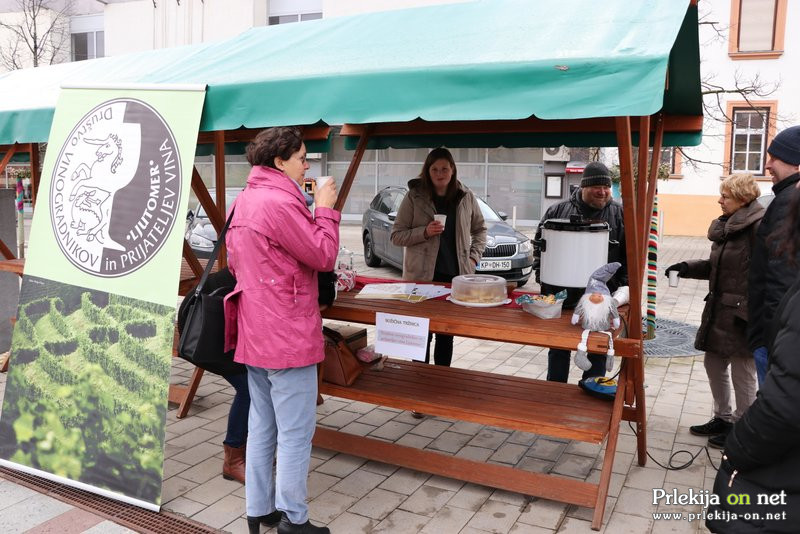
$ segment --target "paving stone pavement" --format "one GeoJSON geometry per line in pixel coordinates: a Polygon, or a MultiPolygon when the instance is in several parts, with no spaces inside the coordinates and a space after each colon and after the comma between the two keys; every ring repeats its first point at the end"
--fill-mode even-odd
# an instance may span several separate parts
{"type": "MultiPolygon", "coordinates": [[[[310,516],[315,523],[328,525],[334,533],[374,532],[389,533],[589,533],[592,510],[454,480],[315,448],[308,477],[310,516]]],[[[582,480],[597,481],[604,447],[434,417],[417,420],[404,411],[328,397],[316,415],[320,425],[450,454],[535,471],[553,472],[582,480]]],[[[222,445],[232,390],[222,378],[206,373],[187,418],[177,420],[175,407],[168,411],[162,508],[232,533],[246,533],[244,486],[221,478],[222,445]]],[[[663,512],[699,513],[701,506],[679,507],[653,503],[653,488],[679,491],[711,489],[716,471],[704,452],[687,469],[669,472],[650,460],[641,468],[635,460],[636,440],[630,427],[622,426],[601,533],[660,533],[707,532],[701,521],[654,519],[652,514],[663,512]]],[[[706,441],[688,433],[688,426],[706,421],[711,416],[711,398],[701,356],[676,358],[649,358],[646,363],[646,405],[648,413],[648,452],[663,465],[678,450],[700,451],[706,441]]],[[[0,532],[47,532],[59,524],[62,532],[130,532],[97,516],[0,478],[0,532]]],[[[456,338],[453,366],[544,379],[546,372],[546,348],[456,338]]],[[[658,316],[698,325],[707,283],[683,279],[678,288],[668,288],[661,271],[658,278],[658,316]]],[[[708,257],[709,243],[705,238],[665,237],[659,251],[659,270],[679,260],[708,257]]],[[[342,243],[355,252],[357,272],[375,276],[400,276],[393,268],[366,268],[363,260],[359,226],[342,225],[342,243]]],[[[174,360],[172,382],[186,381],[191,371],[187,363],[174,360]]],[[[717,465],[721,453],[712,449],[709,455],[717,465]]],[[[569,382],[576,383],[580,371],[573,369],[569,382]]],[[[6,377],[1,374],[0,390],[4,390],[6,377]]],[[[367,328],[372,340],[374,327],[367,328]]]]}

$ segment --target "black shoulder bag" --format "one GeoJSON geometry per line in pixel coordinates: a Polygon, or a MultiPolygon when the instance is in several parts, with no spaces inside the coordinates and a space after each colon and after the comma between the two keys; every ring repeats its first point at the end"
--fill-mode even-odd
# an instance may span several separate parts
{"type": "MultiPolygon", "coordinates": [[[[200,367],[219,374],[234,374],[243,370],[243,366],[233,363],[233,351],[223,352],[225,335],[224,297],[234,289],[235,281],[228,271],[228,279],[233,285],[223,285],[209,292],[204,290],[233,216],[232,210],[214,247],[199,283],[185,299],[180,309],[178,319],[180,335],[178,347],[179,356],[200,367]]],[[[225,276],[223,272],[214,274],[225,276]]]]}

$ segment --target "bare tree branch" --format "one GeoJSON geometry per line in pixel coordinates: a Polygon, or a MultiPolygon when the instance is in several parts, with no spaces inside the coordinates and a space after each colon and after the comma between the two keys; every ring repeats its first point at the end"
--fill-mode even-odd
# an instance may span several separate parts
{"type": "Polygon", "coordinates": [[[728,116],[725,95],[736,95],[746,102],[749,107],[760,113],[763,108],[759,108],[756,99],[763,99],[775,93],[781,84],[780,80],[773,82],[765,82],[758,73],[747,79],[737,70],[734,75],[733,85],[729,86],[720,84],[717,80],[715,75],[708,75],[701,80],[701,93],[703,97],[704,114],[707,119],[725,123],[731,122],[733,118],[728,116]]]}
{"type": "Polygon", "coordinates": [[[35,67],[40,65],[56,63],[69,50],[69,19],[73,10],[74,0],[57,1],[53,0],[17,0],[18,13],[20,18],[19,22],[0,22],[0,27],[8,31],[12,39],[0,49],[0,60],[5,67],[12,69],[22,68],[28,61],[35,67]]]}

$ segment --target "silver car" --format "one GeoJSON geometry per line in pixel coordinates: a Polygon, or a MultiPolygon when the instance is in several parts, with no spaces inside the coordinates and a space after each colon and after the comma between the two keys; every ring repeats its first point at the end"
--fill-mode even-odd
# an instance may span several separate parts
{"type": "MultiPolygon", "coordinates": [[[[477,272],[498,275],[521,286],[525,284],[531,276],[533,261],[533,246],[530,238],[519,232],[506,222],[504,214],[499,214],[481,199],[477,198],[487,229],[487,245],[482,258],[477,267],[477,272]]],[[[368,266],[377,267],[383,262],[402,270],[404,248],[392,244],[390,236],[399,206],[408,191],[406,187],[390,186],[380,191],[374,198],[362,218],[362,237],[365,261],[368,266]]]]}
{"type": "MultiPolygon", "coordinates": [[[[209,258],[217,240],[217,233],[210,221],[206,212],[202,205],[198,201],[194,211],[190,210],[187,215],[187,223],[185,235],[186,239],[198,258],[209,258]]],[[[229,208],[243,188],[239,187],[235,188],[226,188],[226,207],[229,208]]],[[[208,190],[212,199],[216,200],[216,192],[213,188],[208,190]]]]}

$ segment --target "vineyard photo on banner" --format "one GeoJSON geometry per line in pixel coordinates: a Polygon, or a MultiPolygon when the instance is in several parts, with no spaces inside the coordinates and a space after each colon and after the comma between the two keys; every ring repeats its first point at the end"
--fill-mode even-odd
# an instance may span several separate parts
{"type": "Polygon", "coordinates": [[[199,123],[205,94],[204,87],[140,87],[124,88],[62,89],[54,117],[42,172],[11,347],[11,358],[0,420],[0,464],[157,511],[160,507],[168,391],[184,227],[199,123]]]}

